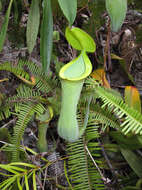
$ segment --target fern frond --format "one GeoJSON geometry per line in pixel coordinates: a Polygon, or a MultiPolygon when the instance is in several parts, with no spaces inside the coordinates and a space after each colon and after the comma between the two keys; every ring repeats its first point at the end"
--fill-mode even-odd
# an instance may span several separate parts
{"type": "Polygon", "coordinates": [[[17,76],[22,76],[20,77],[27,79],[25,80],[30,80],[30,76],[28,72],[27,72],[21,67],[17,65],[15,66],[12,64],[8,62],[1,64],[0,65],[0,70],[3,70],[8,71],[12,73],[17,76]]]}
{"type": "Polygon", "coordinates": [[[19,159],[19,150],[18,150],[20,146],[20,143],[22,139],[22,137],[24,133],[24,131],[28,123],[31,119],[34,114],[36,114],[41,115],[45,110],[44,106],[42,104],[38,103],[26,103],[28,104],[24,103],[24,104],[21,103],[19,107],[19,110],[17,110],[18,114],[17,112],[18,119],[14,128],[14,134],[12,139],[12,143],[17,147],[13,150],[12,155],[13,161],[18,161],[19,159]]]}
{"type": "Polygon", "coordinates": [[[16,112],[18,105],[19,107],[19,103],[23,103],[32,102],[37,103],[46,101],[41,97],[40,93],[41,94],[38,90],[36,91],[29,87],[24,85],[20,85],[16,90],[17,90],[17,94],[13,96],[3,100],[3,102],[1,106],[0,107],[0,120],[8,118],[12,113],[12,107],[13,109],[15,105],[15,110],[16,112]]]}
{"type": "Polygon", "coordinates": [[[8,71],[12,73],[19,78],[24,82],[35,87],[37,89],[38,89],[43,92],[47,93],[54,88],[56,88],[57,84],[57,82],[54,78],[53,80],[42,71],[41,67],[40,67],[33,63],[28,61],[24,61],[20,60],[16,66],[8,62],[1,64],[0,65],[0,70],[3,70],[8,71]],[[34,78],[35,82],[32,81],[32,77],[34,78]]]}
{"type": "MultiPolygon", "coordinates": [[[[85,137],[87,144],[87,146],[89,150],[97,165],[101,167],[102,164],[100,160],[101,156],[100,152],[100,148],[99,144],[97,140],[100,136],[98,132],[98,128],[100,127],[97,123],[92,125],[91,126],[92,120],[90,124],[89,122],[88,125],[86,132],[85,137]]],[[[100,174],[97,169],[94,165],[92,161],[88,155],[88,168],[90,179],[92,185],[92,189],[99,190],[105,190],[104,185],[101,179],[100,174]]]]}
{"type": "Polygon", "coordinates": [[[89,114],[90,119],[88,119],[92,122],[90,124],[94,125],[92,124],[97,123],[104,124],[105,126],[104,128],[109,126],[115,128],[117,128],[117,130],[120,126],[119,121],[118,123],[117,117],[114,116],[110,110],[105,107],[106,108],[102,108],[99,104],[96,103],[91,106],[90,115],[89,114]]]}
{"type": "Polygon", "coordinates": [[[43,98],[42,98],[41,94],[37,89],[36,91],[32,89],[32,88],[25,85],[21,85],[15,90],[17,90],[17,94],[11,97],[4,99],[1,106],[0,107],[0,120],[8,118],[12,114],[12,110],[14,107],[15,105],[15,110],[16,112],[18,105],[19,107],[19,103],[23,103],[32,102],[36,103],[43,102],[47,103],[47,101],[43,98]]]}
{"type": "MultiPolygon", "coordinates": [[[[89,78],[85,81],[86,85],[86,89],[92,93],[94,93],[94,90],[98,87],[100,87],[100,83],[96,81],[92,78],[89,78]]],[[[117,91],[110,88],[105,88],[106,90],[114,96],[121,100],[123,100],[123,99],[120,93],[117,91]]],[[[95,97],[98,97],[97,94],[94,94],[95,97]]]]}
{"type": "Polygon", "coordinates": [[[77,141],[73,143],[68,143],[67,146],[67,154],[69,155],[68,164],[70,174],[70,178],[73,185],[73,189],[76,190],[83,190],[81,189],[87,190],[91,190],[95,189],[99,190],[104,189],[104,186],[101,180],[100,174],[99,173],[93,164],[92,161],[88,155],[86,151],[85,146],[87,146],[94,157],[97,163],[100,164],[97,160],[100,157],[99,150],[100,149],[97,141],[95,141],[99,136],[98,131],[97,133],[98,129],[99,126],[95,125],[89,125],[91,126],[87,126],[86,132],[84,136],[82,137],[77,141]]]}
{"type": "Polygon", "coordinates": [[[129,107],[123,100],[116,96],[115,96],[106,89],[105,89],[102,87],[96,87],[95,89],[95,93],[97,93],[99,98],[101,98],[103,102],[103,106],[102,107],[108,106],[109,108],[113,110],[113,111],[119,119],[122,119],[122,121],[120,125],[121,128],[125,135],[126,133],[132,132],[136,134],[142,134],[142,116],[138,111],[134,109],[129,107]]]}
{"type": "MultiPolygon", "coordinates": [[[[47,104],[47,100],[42,97],[41,92],[42,91],[48,93],[49,91],[53,86],[48,84],[49,78],[42,72],[41,68],[36,65],[33,63],[23,61],[19,61],[18,65],[15,66],[10,63],[1,64],[0,66],[0,70],[5,70],[11,72],[19,78],[25,83],[20,85],[16,90],[17,90],[17,94],[11,97],[7,98],[1,106],[4,109],[0,111],[0,119],[5,119],[5,117],[9,117],[11,113],[16,114],[18,119],[14,128],[14,132],[13,136],[12,141],[13,146],[7,148],[11,148],[8,150],[12,150],[12,157],[13,161],[18,161],[20,152],[19,150],[20,146],[20,142],[21,142],[24,131],[28,123],[32,118],[34,114],[36,114],[40,115],[45,111],[45,107],[41,104],[47,104]],[[34,79],[36,83],[32,83],[32,79],[34,79]],[[33,77],[35,78],[30,78],[33,77]]],[[[51,82],[52,84],[55,82],[51,82]]]]}
{"type": "Polygon", "coordinates": [[[1,105],[0,108],[0,120],[2,120],[10,117],[11,113],[10,108],[8,105],[1,105]]]}
{"type": "Polygon", "coordinates": [[[16,104],[18,105],[20,103],[33,102],[38,103],[36,102],[41,102],[42,98],[41,94],[37,89],[36,91],[32,88],[25,85],[21,85],[15,90],[17,90],[17,94],[7,99],[6,102],[7,103],[16,105],[16,104]]]}
{"type": "Polygon", "coordinates": [[[20,66],[22,68],[26,67],[26,69],[30,71],[31,74],[35,77],[36,81],[36,83],[34,87],[39,90],[43,92],[48,93],[51,89],[52,91],[54,87],[55,89],[57,85],[57,81],[55,79],[51,79],[51,77],[47,75],[45,75],[47,74],[43,72],[42,68],[38,66],[34,63],[33,62],[25,61],[20,60],[18,64],[18,66],[20,66]]]}
{"type": "Polygon", "coordinates": [[[73,189],[76,190],[80,190],[84,189],[87,190],[91,190],[91,185],[89,179],[88,169],[87,156],[86,154],[84,145],[83,140],[81,137],[79,140],[73,143],[68,143],[67,146],[67,152],[69,156],[68,165],[70,173],[70,177],[72,181],[72,184],[74,184],[73,189]]]}

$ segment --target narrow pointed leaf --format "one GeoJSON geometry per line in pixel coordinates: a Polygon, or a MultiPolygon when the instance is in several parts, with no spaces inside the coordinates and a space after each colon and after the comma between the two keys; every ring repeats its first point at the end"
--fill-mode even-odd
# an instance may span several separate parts
{"type": "Polygon", "coordinates": [[[132,107],[138,111],[141,112],[141,102],[139,93],[136,87],[132,86],[126,86],[125,91],[125,102],[131,107],[132,107]]]}
{"type": "Polygon", "coordinates": [[[25,184],[26,190],[29,190],[28,178],[26,174],[25,176],[25,184]]]}
{"type": "Polygon", "coordinates": [[[112,31],[117,32],[121,27],[124,21],[126,15],[127,9],[127,0],[106,0],[106,8],[111,20],[111,27],[112,31]]]}
{"type": "Polygon", "coordinates": [[[122,149],[122,148],[120,149],[122,154],[130,166],[137,175],[138,177],[142,178],[142,167],[141,162],[142,164],[142,158],[138,156],[132,151],[127,149],[122,149]]]}
{"type": "Polygon", "coordinates": [[[13,168],[11,166],[7,165],[0,164],[0,168],[1,168],[10,172],[14,174],[19,174],[17,171],[13,170],[13,168]]]}
{"type": "Polygon", "coordinates": [[[39,0],[32,0],[32,1],[29,14],[28,18],[27,27],[26,36],[27,44],[29,52],[30,53],[31,53],[35,45],[38,33],[40,18],[39,4],[39,0]]]}
{"type": "Polygon", "coordinates": [[[43,17],[41,26],[40,39],[41,37],[40,48],[40,53],[42,64],[43,71],[47,72],[50,64],[52,52],[53,35],[53,21],[51,5],[51,0],[43,0],[43,17]]]}
{"type": "Polygon", "coordinates": [[[16,178],[16,176],[12,176],[14,177],[11,177],[4,181],[0,184],[0,189],[2,190],[6,190],[11,188],[9,186],[13,184],[15,182],[16,178]]]}
{"type": "Polygon", "coordinates": [[[112,131],[109,133],[112,138],[115,139],[120,146],[120,147],[131,150],[135,150],[141,148],[142,148],[142,144],[139,139],[142,137],[140,136],[129,136],[131,137],[123,135],[121,132],[117,131],[112,131]]]}
{"type": "Polygon", "coordinates": [[[23,166],[27,167],[36,168],[36,166],[32,164],[21,162],[13,162],[8,165],[10,166],[23,166]]]}
{"type": "Polygon", "coordinates": [[[0,12],[2,9],[2,4],[1,0],[0,1],[0,12]]]}
{"type": "Polygon", "coordinates": [[[22,14],[22,8],[23,2],[20,0],[21,1],[13,0],[13,7],[14,21],[15,25],[19,25],[18,24],[20,21],[22,14]]]}
{"type": "Polygon", "coordinates": [[[70,25],[72,25],[75,19],[77,11],[77,0],[58,0],[58,2],[60,6],[60,7],[62,10],[70,25]]]}
{"type": "Polygon", "coordinates": [[[34,170],[33,172],[33,190],[37,190],[36,185],[36,174],[34,170]]]}
{"type": "Polygon", "coordinates": [[[71,28],[67,27],[66,30],[65,35],[67,40],[74,49],[80,50],[84,50],[88,52],[95,52],[96,48],[95,42],[94,41],[92,37],[84,31],[79,28],[75,27],[76,28],[71,28]]]}
{"type": "Polygon", "coordinates": [[[7,28],[8,28],[9,18],[11,10],[11,5],[12,7],[13,0],[10,0],[10,2],[6,13],[2,27],[0,33],[0,52],[2,50],[6,36],[7,28]]]}
{"type": "Polygon", "coordinates": [[[17,177],[17,183],[19,190],[23,190],[22,186],[20,182],[21,178],[20,180],[20,177],[17,177]]]}

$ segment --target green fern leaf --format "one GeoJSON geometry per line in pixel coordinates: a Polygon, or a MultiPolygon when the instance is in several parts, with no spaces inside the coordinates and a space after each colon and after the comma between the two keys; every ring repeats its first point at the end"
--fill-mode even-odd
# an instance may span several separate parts
{"type": "Polygon", "coordinates": [[[74,184],[73,189],[76,190],[83,190],[81,189],[89,190],[91,189],[91,185],[89,181],[88,170],[87,160],[87,156],[85,152],[83,141],[83,140],[81,137],[79,140],[73,143],[68,143],[67,146],[67,152],[69,156],[68,164],[69,170],[71,174],[70,177],[72,180],[72,184],[74,184]],[[71,169],[73,170],[70,170],[71,169]]]}
{"type": "MultiPolygon", "coordinates": [[[[100,147],[98,141],[98,139],[100,136],[98,132],[98,127],[99,129],[100,125],[94,123],[93,125],[88,124],[88,125],[85,136],[86,142],[88,142],[87,145],[88,148],[95,161],[99,168],[102,164],[100,160],[101,157],[100,150],[101,152],[100,147]]],[[[92,185],[92,189],[101,190],[105,189],[103,182],[102,182],[100,174],[97,169],[94,165],[92,161],[88,155],[88,171],[90,179],[91,185],[92,185]]],[[[92,123],[92,121],[89,122],[92,123]]]]}
{"type": "Polygon", "coordinates": [[[38,103],[40,104],[31,103],[25,104],[27,103],[23,104],[21,103],[19,107],[19,110],[17,110],[18,121],[17,121],[15,126],[14,129],[14,134],[12,139],[12,143],[17,147],[13,150],[12,155],[12,157],[14,162],[19,160],[19,151],[20,143],[22,139],[22,137],[24,133],[25,128],[26,128],[28,123],[31,119],[32,117],[35,113],[39,115],[41,115],[45,110],[45,109],[42,104],[38,103]]]}
{"type": "Polygon", "coordinates": [[[86,132],[84,136],[77,141],[73,143],[68,143],[67,146],[67,154],[69,155],[68,164],[69,171],[70,175],[69,177],[73,185],[73,189],[76,190],[83,190],[81,189],[87,190],[98,189],[96,190],[103,189],[104,189],[104,185],[101,180],[100,174],[99,173],[93,164],[92,161],[88,155],[86,151],[85,146],[87,146],[90,151],[95,158],[96,162],[99,164],[98,158],[100,158],[100,154],[98,152],[99,148],[100,149],[97,141],[94,140],[98,138],[99,138],[98,129],[99,125],[89,125],[91,126],[87,126],[86,132]]]}
{"type": "Polygon", "coordinates": [[[96,87],[95,89],[95,93],[97,93],[99,98],[101,98],[103,102],[103,106],[102,107],[108,106],[109,108],[113,110],[113,111],[119,119],[123,119],[120,125],[121,128],[125,135],[126,133],[132,132],[136,134],[142,134],[142,115],[137,111],[132,108],[129,107],[122,99],[115,96],[106,89],[105,89],[101,87],[96,87]]]}
{"type": "Polygon", "coordinates": [[[1,107],[0,105],[0,120],[2,120],[10,117],[11,113],[9,105],[3,105],[3,103],[1,107]]]}
{"type": "Polygon", "coordinates": [[[91,122],[93,122],[90,124],[93,124],[97,122],[98,123],[106,125],[104,126],[106,127],[111,126],[109,127],[117,128],[117,130],[120,126],[120,125],[117,119],[112,113],[109,109],[105,108],[103,108],[100,106],[98,106],[100,105],[96,103],[92,105],[91,108],[90,115],[89,117],[91,118],[91,122]]]}
{"type": "Polygon", "coordinates": [[[0,65],[0,70],[3,70],[8,71],[12,73],[19,78],[24,82],[35,87],[37,89],[43,92],[47,93],[54,88],[56,88],[57,84],[56,80],[51,80],[49,76],[48,76],[42,71],[41,67],[38,66],[34,63],[28,61],[24,61],[20,60],[18,63],[18,65],[14,66],[14,65],[8,62],[5,63],[0,65]],[[34,84],[31,80],[32,77],[34,77],[35,82],[34,84]]]}

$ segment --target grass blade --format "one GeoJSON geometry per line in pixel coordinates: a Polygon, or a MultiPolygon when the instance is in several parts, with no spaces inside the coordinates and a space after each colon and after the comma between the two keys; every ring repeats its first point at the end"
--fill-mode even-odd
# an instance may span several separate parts
{"type": "Polygon", "coordinates": [[[7,190],[7,189],[11,184],[15,182],[16,178],[16,176],[12,176],[14,177],[11,177],[4,181],[0,184],[0,189],[3,190],[7,190]]]}
{"type": "Polygon", "coordinates": [[[2,27],[0,33],[0,52],[2,50],[6,36],[7,29],[8,27],[9,19],[11,8],[13,1],[14,0],[10,0],[10,2],[6,13],[2,27]]]}
{"type": "Polygon", "coordinates": [[[36,174],[34,170],[33,172],[33,190],[37,190],[36,185],[36,174]]]}
{"type": "Polygon", "coordinates": [[[26,174],[25,176],[25,182],[26,190],[29,190],[28,178],[26,174]]]}
{"type": "Polygon", "coordinates": [[[133,151],[126,149],[121,148],[121,150],[120,148],[122,154],[128,163],[129,165],[137,175],[139,178],[142,178],[142,167],[141,162],[142,164],[142,159],[141,157],[136,155],[133,151]]]}
{"type": "Polygon", "coordinates": [[[20,177],[17,178],[17,183],[19,190],[23,190],[23,188],[20,183],[20,177]]]}

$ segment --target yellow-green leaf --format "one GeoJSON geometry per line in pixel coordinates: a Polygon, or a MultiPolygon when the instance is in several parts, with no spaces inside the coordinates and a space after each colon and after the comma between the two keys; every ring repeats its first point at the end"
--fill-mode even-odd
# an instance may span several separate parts
{"type": "Polygon", "coordinates": [[[28,178],[26,174],[24,177],[25,177],[25,182],[26,190],[29,190],[28,178]]]}
{"type": "Polygon", "coordinates": [[[13,162],[8,165],[10,166],[23,166],[27,167],[36,168],[36,165],[31,164],[22,162],[13,162]]]}
{"type": "Polygon", "coordinates": [[[15,175],[11,177],[10,177],[2,182],[1,184],[0,182],[0,188],[1,190],[5,190],[10,189],[11,185],[16,181],[16,177],[18,176],[15,175]]]}
{"type": "Polygon", "coordinates": [[[36,174],[34,170],[33,172],[33,190],[37,190],[36,185],[36,174]]]}
{"type": "Polygon", "coordinates": [[[71,28],[67,27],[66,30],[65,35],[67,40],[74,49],[81,50],[81,51],[84,50],[88,52],[95,52],[96,48],[95,42],[94,41],[92,37],[84,31],[79,28],[75,27],[76,28],[71,28]]]}
{"type": "Polygon", "coordinates": [[[22,186],[20,182],[21,178],[19,177],[17,177],[17,183],[19,190],[23,190],[22,186]]]}
{"type": "Polygon", "coordinates": [[[141,112],[141,102],[139,93],[136,87],[132,86],[126,86],[125,89],[125,102],[131,107],[132,107],[138,111],[141,112]]]}
{"type": "Polygon", "coordinates": [[[30,53],[31,53],[35,45],[38,33],[40,18],[39,2],[39,0],[32,0],[32,1],[29,14],[28,17],[27,27],[26,36],[27,44],[29,52],[30,53]]]}

